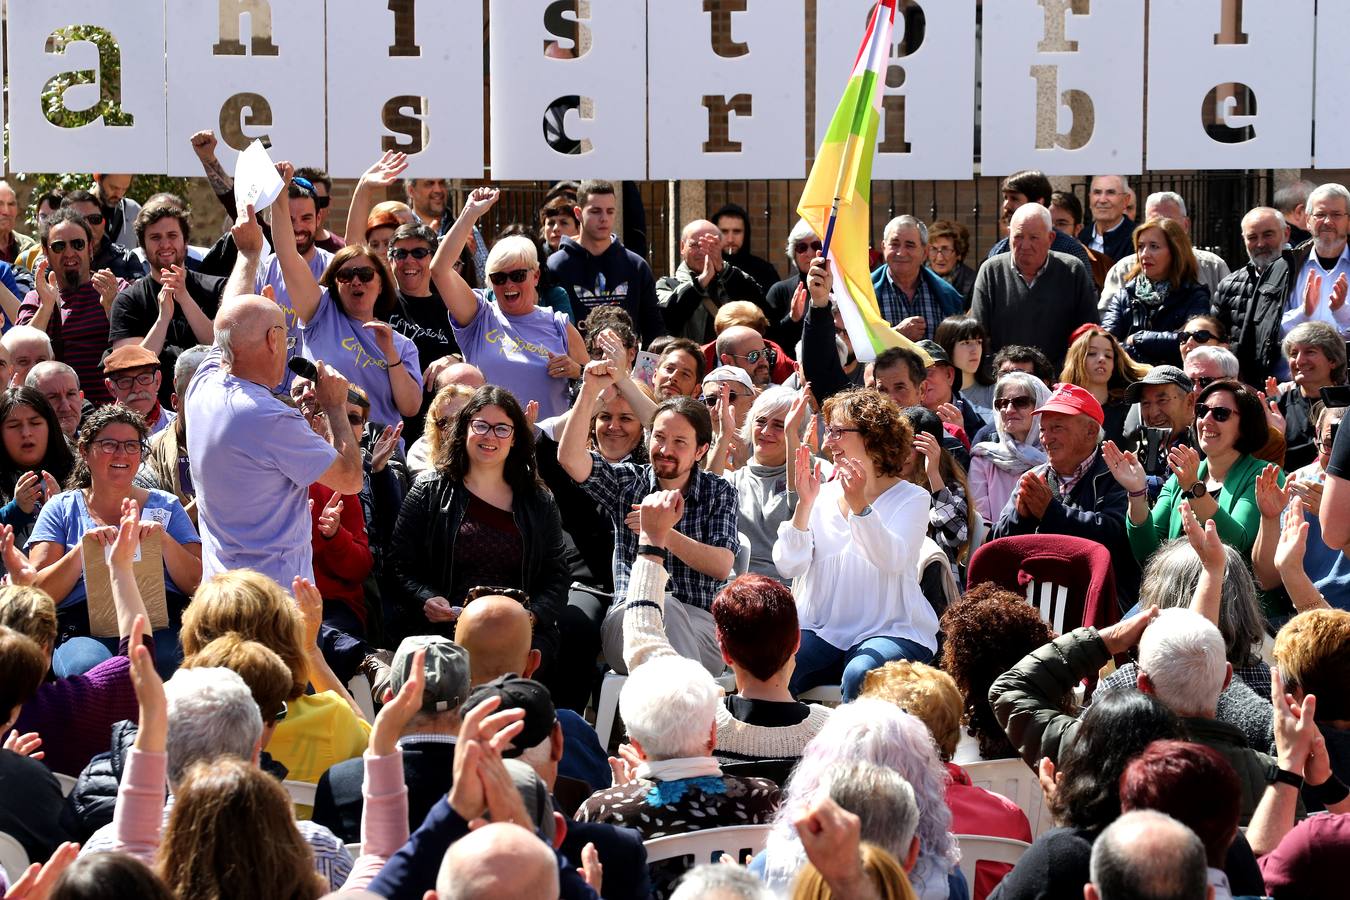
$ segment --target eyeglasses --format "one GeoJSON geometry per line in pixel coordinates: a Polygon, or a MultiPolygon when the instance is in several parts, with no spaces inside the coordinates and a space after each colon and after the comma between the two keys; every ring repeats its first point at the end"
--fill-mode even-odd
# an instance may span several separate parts
{"type": "Polygon", "coordinates": [[[530,273],[529,269],[522,268],[513,270],[506,272],[497,272],[489,273],[488,276],[492,284],[498,286],[504,285],[508,280],[514,283],[519,284],[525,282],[530,273]]]}
{"type": "Polygon", "coordinates": [[[152,384],[157,371],[152,370],[150,371],[144,371],[134,375],[122,375],[111,377],[109,380],[120,390],[125,391],[129,390],[135,385],[148,386],[152,384]]]}
{"type": "Polygon", "coordinates": [[[823,432],[827,439],[839,440],[844,433],[861,433],[861,429],[857,428],[848,428],[829,425],[824,427],[823,432]]]}
{"type": "Polygon", "coordinates": [[[95,448],[107,455],[113,455],[120,450],[126,455],[140,455],[144,450],[144,444],[139,440],[132,440],[120,441],[112,439],[99,439],[91,442],[90,446],[95,448]]]}
{"type": "Polygon", "coordinates": [[[801,254],[810,251],[819,254],[823,248],[821,241],[797,241],[794,245],[794,253],[801,254]]]}
{"type": "Polygon", "coordinates": [[[279,723],[285,720],[288,712],[288,707],[286,703],[282,702],[279,710],[273,718],[273,722],[279,723]]]}
{"type": "Polygon", "coordinates": [[[86,239],[82,238],[76,238],[68,241],[64,240],[54,240],[49,243],[49,249],[52,253],[57,254],[63,253],[67,246],[77,252],[83,251],[87,245],[86,239]]]}
{"type": "Polygon", "coordinates": [[[1313,212],[1308,215],[1308,219],[1338,221],[1346,217],[1348,213],[1342,212],[1313,212]]]}
{"type": "Polygon", "coordinates": [[[432,255],[433,251],[429,248],[423,247],[415,248],[392,248],[387,252],[390,258],[396,260],[403,260],[410,256],[415,259],[420,260],[432,255]]]}
{"type": "Polygon", "coordinates": [[[331,202],[331,197],[327,196],[319,195],[316,192],[314,199],[317,209],[322,210],[328,208],[331,202]]]}
{"type": "Polygon", "coordinates": [[[1201,421],[1207,416],[1211,416],[1217,423],[1225,423],[1233,416],[1236,411],[1230,408],[1218,406],[1212,406],[1202,403],[1198,403],[1195,408],[1196,417],[1196,421],[1201,421]]]}
{"type": "Polygon", "coordinates": [[[103,224],[106,218],[100,213],[91,213],[83,216],[83,217],[88,224],[92,226],[97,226],[103,224]]]}
{"type": "Polygon", "coordinates": [[[1206,329],[1201,329],[1193,332],[1189,332],[1183,331],[1178,333],[1178,338],[1180,343],[1184,343],[1191,340],[1201,344],[1206,344],[1212,341],[1218,341],[1218,336],[1206,329]]]}
{"type": "Polygon", "coordinates": [[[472,419],[469,423],[470,430],[476,435],[482,436],[491,432],[496,438],[505,439],[511,437],[514,431],[514,425],[507,423],[492,424],[482,419],[472,419]]]}
{"type": "Polygon", "coordinates": [[[994,408],[999,411],[1003,411],[1009,408],[1019,410],[1024,410],[1032,408],[1034,404],[1033,398],[1023,396],[1008,398],[999,398],[994,401],[994,408]]]}
{"type": "Polygon", "coordinates": [[[745,359],[753,365],[758,363],[761,358],[765,359],[771,368],[777,361],[777,352],[772,348],[764,348],[766,349],[753,351],[747,354],[730,354],[733,358],[740,359],[745,359]]]}
{"type": "Polygon", "coordinates": [[[948,247],[933,245],[929,245],[929,252],[931,255],[946,256],[955,255],[956,251],[954,247],[948,247]]]}
{"type": "Polygon", "coordinates": [[[347,418],[349,423],[354,428],[364,428],[365,422],[363,417],[358,414],[348,414],[347,418]]]}
{"type": "Polygon", "coordinates": [[[1197,391],[1201,390],[1213,383],[1222,379],[1219,377],[1196,376],[1191,379],[1194,389],[1197,391]]]}
{"type": "MultiPolygon", "coordinates": [[[[720,393],[701,397],[701,400],[709,407],[715,407],[721,397],[720,393]]],[[[727,398],[729,402],[733,402],[748,395],[743,392],[728,392],[727,398]]]]}
{"type": "Polygon", "coordinates": [[[376,270],[370,266],[358,266],[341,269],[334,276],[334,281],[344,284],[350,283],[354,280],[358,280],[364,284],[369,284],[376,278],[376,270]]]}

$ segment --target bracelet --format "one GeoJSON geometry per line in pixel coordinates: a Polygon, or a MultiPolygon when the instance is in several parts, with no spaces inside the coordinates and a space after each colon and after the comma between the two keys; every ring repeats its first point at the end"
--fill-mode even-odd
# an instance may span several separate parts
{"type": "Polygon", "coordinates": [[[642,544],[640,543],[637,548],[637,555],[646,555],[657,556],[663,559],[669,558],[667,549],[651,544],[642,544]]]}
{"type": "Polygon", "coordinates": [[[1128,491],[1127,493],[1130,498],[1146,496],[1147,492],[1147,488],[1137,491],[1128,491]]]}
{"type": "Polygon", "coordinates": [[[1326,807],[1338,804],[1350,795],[1350,788],[1333,773],[1326,781],[1319,785],[1308,785],[1304,788],[1306,794],[1326,807]]]}

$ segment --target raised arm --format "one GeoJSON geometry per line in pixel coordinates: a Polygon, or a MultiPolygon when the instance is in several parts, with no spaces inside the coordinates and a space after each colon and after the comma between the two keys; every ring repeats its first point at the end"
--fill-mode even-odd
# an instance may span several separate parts
{"type": "Polygon", "coordinates": [[[360,245],[366,243],[366,228],[375,192],[397,182],[400,175],[407,167],[408,163],[406,154],[388,149],[361,177],[354,192],[349,208],[344,239],[348,245],[360,245]]]}
{"type": "MultiPolygon", "coordinates": [[[[628,587],[628,600],[623,619],[623,658],[630,672],[642,664],[656,658],[676,655],[665,632],[663,622],[665,587],[669,578],[661,555],[642,553],[635,558],[628,587]]],[[[639,547],[667,548],[671,531],[683,515],[683,497],[679,491],[657,491],[644,498],[639,514],[639,547]]]]}
{"type": "Polygon", "coordinates": [[[1201,614],[1217,626],[1219,622],[1223,585],[1227,559],[1226,552],[1212,520],[1201,525],[1191,509],[1189,501],[1182,501],[1179,509],[1185,533],[1191,546],[1196,552],[1203,566],[1191,605],[1192,610],[1201,614]]]}
{"type": "Polygon", "coordinates": [[[647,428],[651,425],[657,406],[656,402],[632,379],[630,370],[627,364],[627,352],[618,336],[612,330],[605,329],[595,338],[608,363],[618,392],[627,400],[641,423],[647,428]]]}
{"type": "MultiPolygon", "coordinates": [[[[163,683],[154,666],[153,655],[141,638],[150,631],[144,614],[136,616],[131,631],[131,677],[139,708],[138,731],[117,795],[114,813],[114,850],[127,853],[147,863],[152,862],[160,846],[167,775],[167,754],[166,750],[168,723],[167,703],[163,683]]],[[[134,520],[127,529],[133,533],[139,531],[134,520]]]]}
{"type": "MultiPolygon", "coordinates": [[[[358,495],[364,487],[364,475],[362,450],[351,428],[333,426],[330,430],[333,444],[339,455],[317,481],[343,495],[358,495]]],[[[316,400],[330,423],[346,422],[346,410],[348,383],[340,373],[320,360],[316,365],[318,378],[315,386],[316,400]]]]}
{"type": "Polygon", "coordinates": [[[116,613],[119,638],[129,638],[133,644],[140,637],[132,628],[138,617],[149,617],[136,581],[133,566],[144,528],[141,523],[138,505],[134,499],[126,498],[122,505],[122,517],[116,530],[100,529],[100,541],[111,544],[110,566],[112,597],[116,613]]]}
{"type": "Polygon", "coordinates": [[[284,184],[283,192],[272,208],[271,222],[273,235],[273,248],[281,268],[292,307],[301,323],[307,323],[317,313],[322,291],[309,266],[296,247],[287,198],[294,170],[290,162],[282,162],[277,165],[284,184]]]}
{"type": "Polygon", "coordinates": [[[585,482],[591,475],[593,459],[587,445],[589,427],[599,396],[604,389],[615,381],[612,366],[604,360],[589,363],[584,369],[582,385],[576,403],[568,416],[558,440],[558,460],[565,472],[577,483],[585,482]]]}
{"type": "Polygon", "coordinates": [[[221,300],[222,309],[237,298],[256,294],[258,272],[264,240],[262,230],[256,219],[253,206],[249,204],[237,217],[231,229],[231,234],[238,251],[234,266],[228,279],[221,300]]]}
{"type": "Polygon", "coordinates": [[[301,613],[305,624],[304,651],[306,662],[307,679],[316,692],[333,691],[346,702],[358,719],[365,720],[365,715],[342,683],[328,665],[318,644],[318,638],[323,616],[323,600],[317,588],[307,579],[297,576],[292,581],[292,594],[301,613]]]}
{"type": "Polygon", "coordinates": [[[477,298],[454,267],[477,222],[497,201],[500,192],[496,188],[480,187],[471,192],[460,215],[450,230],[440,241],[430,267],[431,278],[454,323],[461,327],[468,326],[477,311],[477,298]]]}
{"type": "Polygon", "coordinates": [[[217,139],[213,131],[203,130],[193,134],[190,139],[194,152],[200,161],[209,184],[221,204],[231,217],[237,217],[238,211],[234,208],[233,191],[233,179],[225,170],[216,155],[217,139]]]}

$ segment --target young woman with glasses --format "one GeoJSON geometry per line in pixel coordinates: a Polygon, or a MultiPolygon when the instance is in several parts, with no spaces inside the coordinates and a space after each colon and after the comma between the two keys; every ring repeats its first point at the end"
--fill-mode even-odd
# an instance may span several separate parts
{"type": "Polygon", "coordinates": [[[1000,377],[994,388],[994,398],[996,439],[977,443],[972,449],[969,476],[970,499],[979,515],[989,524],[997,523],[1022,474],[1048,460],[1040,445],[1040,423],[1033,411],[1049,398],[1050,391],[1042,380],[1026,372],[1010,371],[1000,377]]]}
{"type": "Polygon", "coordinates": [[[570,406],[569,379],[580,379],[583,366],[590,360],[584,340],[564,312],[539,307],[540,264],[535,243],[522,235],[503,238],[491,248],[485,268],[490,285],[486,291],[473,291],[452,265],[477,221],[497,202],[498,190],[480,187],[471,193],[459,218],[440,244],[432,260],[431,278],[450,312],[450,323],[466,361],[480,368],[489,383],[503,386],[516,396],[539,401],[539,418],[548,418],[562,414],[570,406]]]}
{"type": "MultiPolygon", "coordinates": [[[[1110,441],[1103,446],[1103,456],[1114,477],[1129,494],[1127,534],[1137,559],[1143,564],[1163,542],[1183,535],[1181,504],[1186,500],[1200,523],[1213,519],[1219,537],[1250,561],[1261,518],[1257,500],[1257,479],[1267,464],[1253,455],[1265,445],[1268,436],[1264,406],[1253,390],[1235,380],[1218,380],[1199,392],[1195,409],[1195,431],[1199,448],[1180,446],[1169,451],[1168,464],[1172,473],[1150,511],[1144,470],[1134,453],[1123,453],[1110,441]]],[[[1277,479],[1283,484],[1282,472],[1277,479]]]]}
{"type": "Polygon", "coordinates": [[[177,637],[181,615],[202,576],[201,542],[186,511],[173,493],[135,487],[132,482],[143,459],[147,429],[142,416],[124,406],[102,406],[89,416],[77,437],[78,459],[67,490],[46,502],[34,526],[26,549],[36,574],[33,584],[47,592],[57,603],[59,635],[52,667],[59,677],[84,672],[113,655],[118,643],[115,638],[78,641],[72,639],[91,635],[82,541],[86,533],[98,531],[110,541],[121,518],[124,500],[134,499],[140,511],[143,537],[154,531],[160,535],[170,628],[155,633],[156,667],[170,673],[181,658],[177,637]]]}
{"type": "Polygon", "coordinates": [[[402,627],[405,634],[441,634],[449,637],[470,589],[479,585],[498,585],[526,591],[536,618],[533,646],[541,651],[546,667],[558,649],[557,615],[565,604],[570,581],[558,506],[538,477],[533,431],[516,399],[500,386],[488,385],[478,389],[453,422],[446,453],[413,486],[404,503],[395,528],[392,549],[394,572],[403,590],[402,627]]]}

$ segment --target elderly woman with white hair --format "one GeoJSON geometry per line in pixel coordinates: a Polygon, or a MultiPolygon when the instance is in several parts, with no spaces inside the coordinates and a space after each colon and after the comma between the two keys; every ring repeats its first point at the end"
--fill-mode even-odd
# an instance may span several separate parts
{"type": "Polygon", "coordinates": [[[753,450],[747,464],[725,476],[738,490],[738,530],[750,539],[751,553],[748,571],[788,583],[779,573],[773,561],[772,552],[779,526],[790,519],[795,509],[797,494],[788,490],[787,464],[802,439],[808,409],[805,393],[780,386],[767,388],[751,405],[740,435],[741,442],[753,450]]]}
{"type": "Polygon", "coordinates": [[[821,239],[804,220],[799,219],[787,237],[785,248],[786,256],[790,263],[789,277],[771,286],[766,293],[766,304],[770,313],[771,323],[766,337],[786,349],[795,348],[801,337],[802,327],[806,306],[806,276],[813,258],[820,253],[823,245],[821,239]],[[800,288],[803,299],[798,311],[793,301],[800,288]]]}
{"type": "Polygon", "coordinates": [[[540,266],[536,244],[524,236],[503,237],[490,250],[485,268],[490,285],[486,290],[472,290],[453,267],[470,232],[472,224],[496,202],[498,190],[480,187],[470,194],[461,218],[469,225],[452,229],[440,243],[431,265],[431,278],[447,307],[455,337],[467,361],[480,369],[488,383],[504,387],[519,399],[522,405],[533,399],[539,403],[539,419],[560,415],[569,408],[568,379],[580,379],[583,366],[590,361],[584,339],[564,313],[539,307],[540,266]]]}
{"type": "MultiPolygon", "coordinates": [[[[598,791],[581,804],[574,817],[581,821],[608,823],[638,829],[644,840],[723,826],[768,823],[779,803],[780,791],[771,780],[724,775],[712,752],[716,738],[716,710],[722,694],[712,677],[700,663],[686,658],[673,656],[654,659],[633,669],[623,687],[618,706],[628,731],[629,745],[620,748],[620,760],[612,764],[616,781],[611,788],[598,791]]],[[[664,863],[652,867],[653,892],[663,897],[683,867],[664,863]]]]}
{"type": "MultiPolygon", "coordinates": [[[[772,819],[774,825],[764,852],[752,865],[772,888],[785,892],[807,859],[793,822],[826,791],[834,792],[830,784],[848,765],[868,763],[896,772],[910,787],[918,810],[917,838],[919,851],[908,876],[920,900],[944,900],[950,896],[962,896],[958,845],[951,831],[952,815],[946,801],[947,775],[925,723],[888,702],[865,697],[837,708],[815,738],[811,741],[785,787],[783,801],[772,819]]],[[[913,858],[901,827],[885,842],[898,841],[902,846],[886,847],[901,863],[913,858]]]]}
{"type": "Polygon", "coordinates": [[[1040,445],[1040,419],[1033,412],[1048,400],[1050,393],[1044,382],[1029,373],[1012,371],[1000,376],[994,388],[995,426],[998,440],[977,443],[972,449],[969,477],[969,496],[977,512],[986,523],[996,523],[1024,472],[1046,462],[1047,458],[1040,445]]]}

